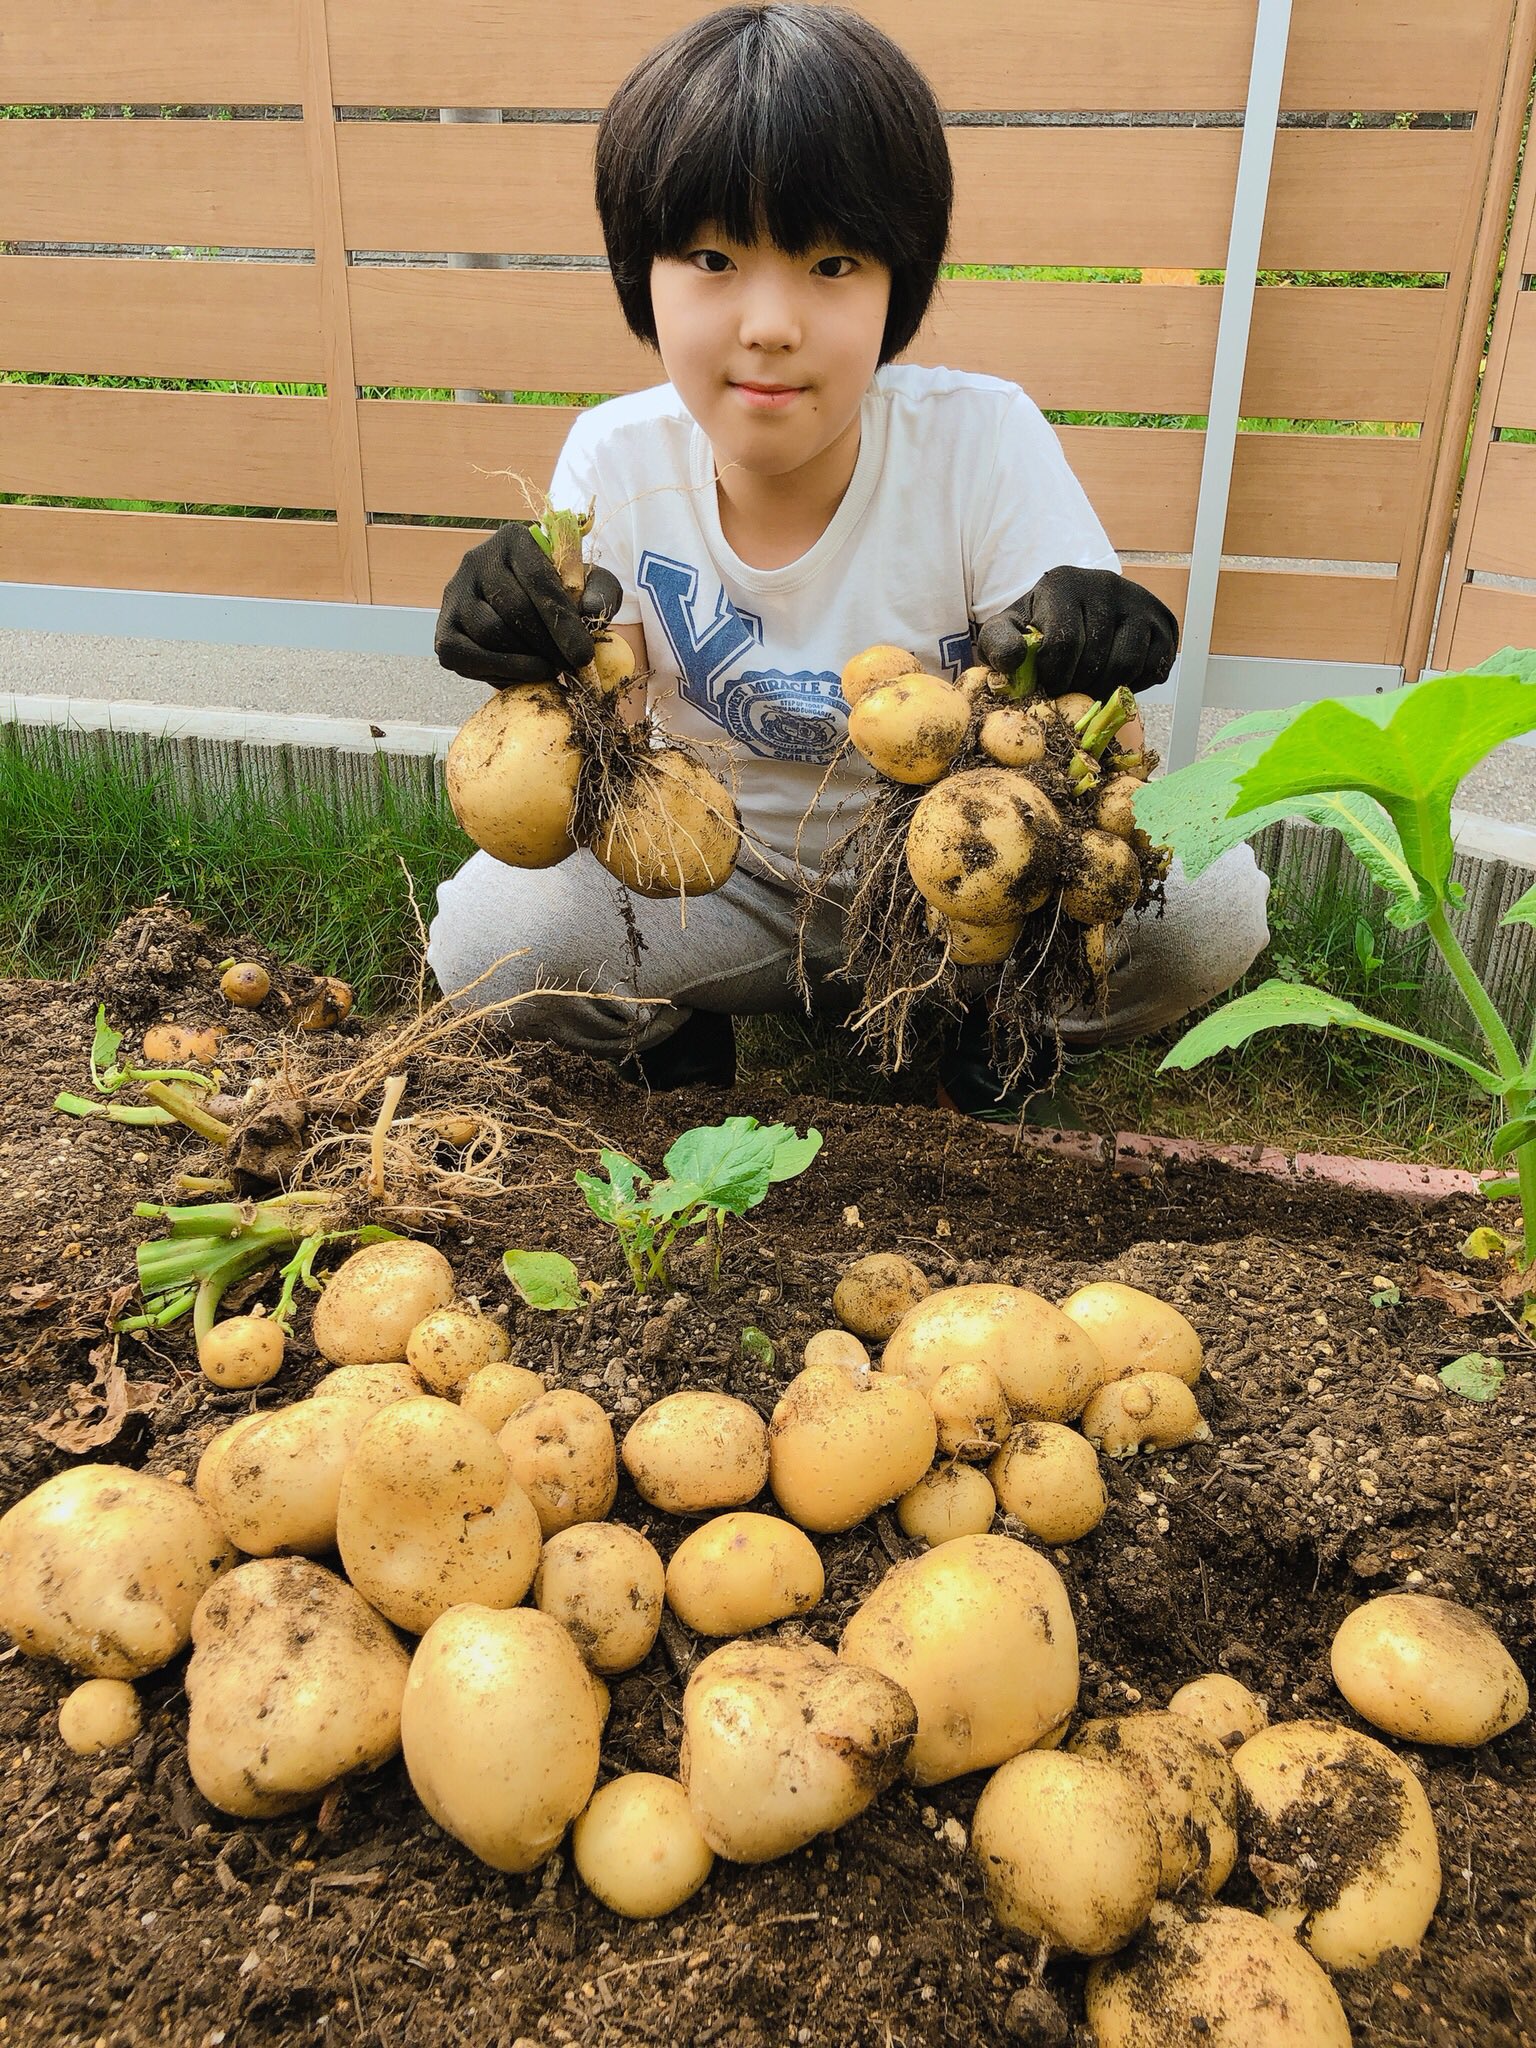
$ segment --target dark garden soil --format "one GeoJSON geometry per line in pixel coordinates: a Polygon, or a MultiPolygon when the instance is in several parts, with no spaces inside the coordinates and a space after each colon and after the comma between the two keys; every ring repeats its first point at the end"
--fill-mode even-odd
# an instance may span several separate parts
{"type": "MultiPolygon", "coordinates": [[[[1478,1276],[1455,1249],[1478,1215],[1467,1205],[1420,1211],[1208,1169],[1129,1181],[1010,1151],[1008,1134],[933,1112],[711,1093],[649,1097],[591,1064],[545,1053],[450,1060],[415,1061],[405,1106],[477,1103],[522,1128],[499,1167],[510,1191],[437,1228],[466,1292],[504,1310],[503,1247],[556,1245],[607,1286],[585,1311],[558,1318],[511,1307],[514,1357],[603,1401],[619,1428],[652,1397],[687,1384],[723,1388],[768,1411],[851,1256],[888,1247],[913,1255],[935,1281],[1012,1280],[1059,1298],[1087,1277],[1119,1277],[1166,1296],[1200,1329],[1211,1373],[1199,1391],[1212,1442],[1110,1468],[1110,1513],[1095,1535],[1054,1557],[1079,1612],[1085,1713],[1158,1705],[1197,1672],[1224,1668],[1267,1697],[1273,1715],[1353,1717],[1331,1684],[1326,1649],[1340,1618],[1369,1594],[1408,1585],[1451,1595],[1485,1614],[1530,1674],[1536,1643],[1536,1373],[1497,1310],[1469,1320],[1409,1291],[1421,1265],[1478,1276]],[[654,1167],[678,1130],[734,1111],[818,1125],[827,1145],[804,1179],[782,1186],[728,1242],[723,1285],[638,1302],[568,1178],[578,1158],[550,1132],[566,1116],[578,1144],[595,1128],[654,1167]],[[1479,1405],[1444,1390],[1437,1368],[1468,1350],[1503,1351],[1510,1375],[1498,1399],[1479,1405]],[[774,1369],[740,1350],[747,1325],[779,1347],[774,1369]],[[1386,1279],[1403,1301],[1372,1305],[1386,1279]]],[[[240,1823],[207,1806],[187,1777],[182,1662],[142,1682],[146,1729],[131,1749],[83,1760],[63,1749],[53,1721],[68,1675],[10,1653],[0,1672],[0,2043],[138,2043],[663,2044],[668,2048],[1069,2042],[1087,2048],[1078,1967],[1053,1961],[1043,2002],[1030,1988],[1029,1958],[991,1924],[964,1844],[981,1779],[886,1794],[863,1819],[782,1862],[756,1868],[719,1864],[702,1895],[662,1923],[623,1923],[584,1892],[560,1855],[530,1880],[494,1874],[424,1819],[398,1762],[293,1820],[240,1823]]],[[[37,1425],[100,1410],[70,1395],[110,1365],[107,1305],[133,1279],[134,1201],[172,1198],[176,1173],[211,1169],[215,1155],[192,1135],[72,1122],[50,1109],[57,1089],[88,1089],[86,1053],[98,998],[118,1024],[227,1021],[211,964],[221,951],[163,912],[125,927],[86,982],[0,985],[0,1508],[72,1461],[37,1425]]],[[[1445,1891],[1419,1958],[1338,1979],[1359,2045],[1530,2048],[1536,2037],[1536,1794],[1530,1721],[1479,1752],[1404,1749],[1425,1781],[1440,1833],[1445,1891]]],[[[304,1314],[281,1379],[257,1396],[216,1393],[198,1375],[186,1326],[119,1350],[138,1402],[97,1457],[190,1476],[203,1442],[235,1412],[292,1398],[318,1376],[304,1314]]],[[[614,1683],[604,1771],[675,1769],[682,1679],[695,1645],[673,1626],[640,1669],[614,1683]]],[[[231,1034],[224,1063],[238,1085],[286,1066],[297,1088],[355,1062],[368,1042],[357,1028],[304,1041],[262,1013],[231,1034]]],[[[909,1545],[885,1518],[823,1543],[828,1593],[807,1628],[833,1644],[848,1613],[909,1545]]],[[[625,1484],[616,1511],[669,1553],[684,1527],[646,1508],[625,1484]]],[[[1228,1897],[1256,1897],[1241,1861],[1228,1897]]]]}

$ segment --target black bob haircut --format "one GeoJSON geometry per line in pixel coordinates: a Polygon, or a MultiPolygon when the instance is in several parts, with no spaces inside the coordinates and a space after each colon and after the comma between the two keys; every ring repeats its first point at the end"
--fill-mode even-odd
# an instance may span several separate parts
{"type": "Polygon", "coordinates": [[[929,305],[948,238],[954,181],[938,104],[929,82],[895,42],[864,18],[841,7],[774,0],[769,4],[728,6],[686,26],[648,53],[621,84],[602,117],[596,144],[596,196],[612,276],[628,325],[642,341],[657,345],[649,279],[654,259],[680,256],[707,222],[744,245],[765,237],[792,256],[826,243],[881,262],[891,271],[891,295],[880,360],[887,363],[911,342],[929,305]]]}

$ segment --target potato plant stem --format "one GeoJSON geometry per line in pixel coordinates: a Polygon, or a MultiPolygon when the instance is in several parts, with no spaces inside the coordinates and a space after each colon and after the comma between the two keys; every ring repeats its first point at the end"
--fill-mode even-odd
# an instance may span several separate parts
{"type": "Polygon", "coordinates": [[[159,1107],[165,1110],[196,1134],[215,1144],[227,1147],[233,1134],[230,1125],[215,1117],[196,1102],[177,1084],[156,1080],[145,1083],[144,1093],[159,1107]]]}
{"type": "Polygon", "coordinates": [[[1447,916],[1443,903],[1435,903],[1425,921],[1435,942],[1482,1031],[1505,1085],[1517,1083],[1522,1071],[1520,1057],[1511,1035],[1458,941],[1447,916]]]}

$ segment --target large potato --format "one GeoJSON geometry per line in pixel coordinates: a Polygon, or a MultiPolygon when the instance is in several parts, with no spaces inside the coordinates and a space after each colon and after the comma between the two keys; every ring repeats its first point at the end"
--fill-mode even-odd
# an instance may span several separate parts
{"type": "Polygon", "coordinates": [[[1297,1721],[1270,1726],[1241,1745],[1231,1758],[1240,1788],[1243,1845],[1268,1900],[1268,1916],[1287,1932],[1297,1932],[1319,1961],[1331,1969],[1365,1968],[1390,1951],[1415,1952],[1437,1904],[1441,1881],[1438,1843],[1426,1794],[1408,1766],[1376,1740],[1327,1722],[1297,1721]]]}
{"type": "Polygon", "coordinates": [[[420,1636],[446,1609],[466,1601],[489,1607],[514,1607],[527,1593],[538,1564],[541,1538],[537,1514],[490,1431],[449,1401],[426,1395],[393,1404],[374,1415],[360,1436],[342,1477],[336,1519],[336,1542],[347,1573],[359,1592],[397,1626],[420,1636]]]}
{"type": "Polygon", "coordinates": [[[1214,1897],[1230,1874],[1237,1856],[1237,1782],[1224,1749],[1184,1717],[1163,1711],[1088,1721],[1067,1744],[1071,1754],[1094,1758],[1125,1773],[1142,1793],[1157,1829],[1161,1861],[1158,1891],[1167,1896],[1187,1890],[1214,1897]]]}
{"type": "Polygon", "coordinates": [[[1157,1894],[1160,1854],[1156,1829],[1141,1792],[1126,1776],[1093,1759],[1033,1750],[1009,1759],[988,1780],[975,1809],[971,1841],[994,1917],[1008,1930],[1081,1955],[1102,1956],[1122,1946],[1147,1919],[1157,1894]]]}
{"type": "Polygon", "coordinates": [[[842,1658],[883,1672],[910,1693],[918,1712],[918,1733],[907,1765],[917,1784],[927,1785],[1000,1763],[1057,1735],[1075,1706],[1079,1682],[1076,1627],[1067,1590],[1052,1564],[1029,1547],[1007,1536],[982,1535],[950,1541],[889,1572],[845,1627],[839,1648],[842,1658]]]}
{"type": "Polygon", "coordinates": [[[378,1409],[367,1399],[330,1396],[307,1400],[242,1419],[209,1445],[197,1472],[197,1492],[236,1548],[254,1557],[290,1553],[318,1557],[335,1547],[337,1507],[343,1472],[358,1441],[378,1409]]]}
{"type": "Polygon", "coordinates": [[[1253,1914],[1222,1906],[1187,1907],[1159,1901],[1141,1938],[1117,1957],[1091,1965],[1087,1979],[1087,2014],[1098,2048],[1350,2048],[1352,2035],[1343,2008],[1326,1975],[1299,1945],[1253,1914]]]}
{"type": "Polygon", "coordinates": [[[675,1515],[706,1514],[744,1505],[760,1495],[768,1479],[768,1432],[760,1415],[747,1403],[723,1393],[698,1389],[668,1395],[644,1410],[626,1432],[621,1457],[641,1497],[654,1507],[675,1515]]]}
{"type": "Polygon", "coordinates": [[[604,1519],[612,1508],[617,1490],[617,1456],[611,1424],[602,1408],[586,1394],[560,1388],[537,1397],[517,1409],[496,1437],[515,1477],[534,1505],[544,1538],[577,1523],[604,1519]]]}
{"type": "Polygon", "coordinates": [[[1060,1424],[1033,1420],[1018,1425],[989,1466],[989,1476],[1000,1507],[1040,1541],[1053,1546],[1073,1543],[1088,1534],[1101,1523],[1108,1506],[1108,1493],[1095,1451],[1080,1433],[1060,1424]]]}
{"type": "Polygon", "coordinates": [[[714,1851],[735,1861],[758,1862],[781,1856],[856,1817],[898,1775],[917,1722],[912,1702],[901,1687],[873,1671],[845,1663],[817,1644],[729,1643],[703,1660],[692,1673],[684,1694],[680,1776],[699,1830],[714,1851]]]}
{"type": "Polygon", "coordinates": [[[864,1341],[883,1342],[889,1337],[905,1314],[931,1292],[930,1283],[916,1263],[897,1253],[871,1253],[851,1263],[834,1288],[833,1309],[845,1329],[864,1341]]]}
{"type": "Polygon", "coordinates": [[[56,1659],[86,1677],[131,1680],[168,1662],[188,1642],[194,1607],[217,1576],[236,1562],[226,1538],[191,1488],[117,1465],[81,1465],[53,1475],[0,1517],[0,1627],[29,1655],[56,1659]]]}
{"type": "Polygon", "coordinates": [[[937,1444],[937,1423],[925,1394],[903,1382],[856,1368],[828,1365],[808,1367],[790,1382],[774,1411],[769,1431],[770,1485],[782,1509],[804,1528],[826,1534],[848,1529],[879,1507],[909,1490],[930,1466],[937,1444]]]}
{"type": "Polygon", "coordinates": [[[553,684],[539,683],[496,689],[454,736],[445,764],[444,784],[455,815],[470,839],[496,859],[517,867],[542,868],[557,864],[576,849],[571,831],[573,803],[583,758],[565,694],[553,684]]]}
{"type": "Polygon", "coordinates": [[[602,1720],[595,1688],[570,1635],[555,1619],[531,1609],[496,1610],[464,1604],[438,1618],[420,1641],[407,1679],[401,1713],[401,1743],[412,1786],[433,1820],[498,1871],[525,1872],[543,1863],[592,1794],[598,1768],[602,1720]]]}
{"type": "Polygon", "coordinates": [[[666,1583],[666,1571],[656,1550],[640,1532],[612,1523],[581,1523],[556,1533],[544,1545],[533,1584],[534,1604],[566,1627],[591,1670],[606,1674],[624,1672],[641,1662],[650,1651],[660,1624],[666,1583]]]}
{"type": "Polygon", "coordinates": [[[1199,1378],[1203,1362],[1203,1348],[1198,1333],[1180,1311],[1147,1292],[1118,1282],[1102,1281],[1078,1289],[1061,1304],[1063,1313],[1085,1330],[1104,1358],[1107,1378],[1118,1379],[1136,1372],[1168,1373],[1192,1387],[1199,1378]]]}
{"type": "Polygon", "coordinates": [[[676,1780],[637,1771],[614,1780],[597,1791],[572,1829],[572,1856],[582,1881],[608,1908],[629,1918],[648,1919],[673,1911],[702,1887],[715,1859],[692,1814],[684,1790],[676,1780]]]}
{"type": "Polygon", "coordinates": [[[897,1521],[903,1533],[932,1547],[962,1537],[989,1532],[998,1504],[989,1478],[974,1466],[937,1464],[897,1501],[897,1521]]]}
{"type": "Polygon", "coordinates": [[[1456,1602],[1421,1594],[1395,1593],[1369,1600],[1346,1617],[1333,1639],[1330,1664],[1341,1693],[1362,1717],[1399,1738],[1458,1747],[1478,1746],[1506,1732],[1525,1717],[1530,1702],[1525,1678],[1487,1621],[1456,1602]]]}
{"type": "Polygon", "coordinates": [[[254,1559],[223,1577],[201,1600],[192,1623],[193,1652],[185,1675],[189,1712],[187,1750],[190,1773],[204,1797],[221,1810],[240,1817],[271,1818],[317,1801],[340,1777],[384,1763],[399,1747],[400,1708],[409,1659],[390,1629],[347,1582],[306,1559],[254,1559]]]}
{"type": "Polygon", "coordinates": [[[312,1337],[319,1352],[334,1364],[345,1365],[404,1360],[412,1331],[430,1311],[449,1305],[454,1295],[454,1275],[447,1259],[433,1247],[402,1239],[365,1246],[349,1256],[325,1285],[313,1312],[312,1337]]]}
{"type": "Polygon", "coordinates": [[[666,1600],[680,1620],[698,1633],[709,1636],[739,1636],[813,1609],[823,1596],[824,1576],[820,1555],[808,1536],[792,1523],[761,1514],[735,1513],[715,1517],[684,1539],[666,1567],[666,1600]]]}
{"type": "Polygon", "coordinates": [[[1047,1300],[1028,1289],[981,1283],[940,1290],[909,1310],[893,1333],[882,1356],[882,1372],[905,1379],[927,1392],[950,1365],[979,1360],[995,1372],[1013,1416],[1065,1421],[1075,1416],[1106,1375],[1102,1359],[1091,1339],[1047,1300]]]}

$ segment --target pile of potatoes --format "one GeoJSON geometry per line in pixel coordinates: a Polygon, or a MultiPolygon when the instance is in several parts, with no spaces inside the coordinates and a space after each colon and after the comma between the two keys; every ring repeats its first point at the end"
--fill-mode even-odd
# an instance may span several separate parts
{"type": "MultiPolygon", "coordinates": [[[[1165,2040],[1254,2044],[1349,2039],[1323,1971],[1417,1946],[1439,1894],[1435,1830],[1416,1774],[1375,1739],[1323,1720],[1268,1726],[1262,1704],[1222,1673],[1194,1680],[1161,1711],[1075,1724],[1080,1669],[1072,1599],[1043,1551],[1088,1533],[1105,1509],[1098,1459],[1204,1434],[1189,1388],[1201,1369],[1200,1339],[1177,1310],[1115,1282],[1082,1288],[1059,1307],[1020,1287],[932,1288],[908,1260],[879,1254],[849,1268],[833,1297],[840,1327],[816,1335],[768,1421],[732,1395],[694,1388],[658,1399],[618,1439],[600,1403],[513,1364],[502,1325],[455,1300],[452,1268],[430,1248],[397,1241],[356,1252],[329,1282],[315,1310],[314,1341],[333,1368],[305,1399],[241,1417],[207,1443],[193,1485],[117,1467],[78,1466],[47,1481],[0,1518],[0,1624],[28,1654],[56,1658],[86,1680],[62,1704],[60,1734],[82,1752],[130,1741],[140,1723],[133,1683],[187,1648],[188,1765],[205,1798],[236,1817],[280,1817],[397,1754],[431,1818],[496,1870],[533,1871],[567,1836],[582,1881],[613,1911],[646,1919],[675,1909],[705,1884],[716,1856],[748,1864],[782,1856],[855,1818],[898,1778],[925,1787],[986,1770],[970,1840],[995,1918],[1016,1935],[1091,1958],[1089,2010],[1103,2048],[1141,2041],[1152,2010],[1165,2040]],[[713,1646],[687,1672],[677,1777],[632,1772],[599,1785],[609,1681],[647,1658],[667,1612],[713,1646]],[[929,1547],[890,1570],[847,1621],[835,1652],[795,1628],[824,1597],[819,1535],[847,1529],[888,1505],[929,1547]],[[641,1531],[611,1520],[622,1466],[647,1507],[692,1525],[666,1559],[641,1531]],[[1265,1917],[1213,1905],[1242,1847],[1266,1892],[1265,1917]],[[1330,1888],[1317,1874],[1369,1802],[1372,1852],[1330,1888]]],[[[1478,1743],[1514,1725],[1528,1704],[1516,1668],[1486,1625],[1447,1602],[1392,1595],[1351,1615],[1334,1648],[1339,1687],[1361,1716],[1410,1739],[1478,1743]]]]}

